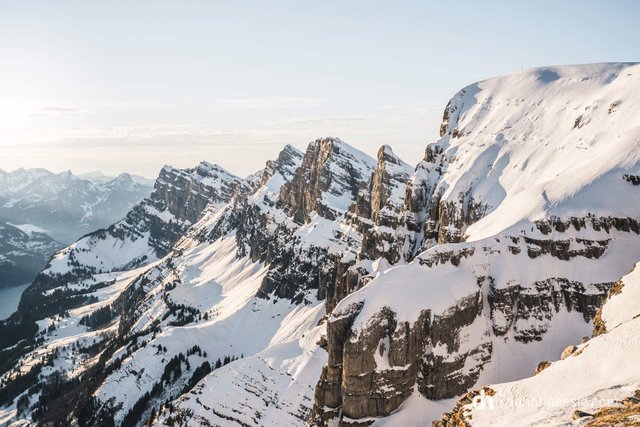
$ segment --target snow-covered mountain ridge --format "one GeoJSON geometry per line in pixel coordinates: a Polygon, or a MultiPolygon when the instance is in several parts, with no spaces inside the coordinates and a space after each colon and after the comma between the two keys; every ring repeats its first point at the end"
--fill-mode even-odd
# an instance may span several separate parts
{"type": "Polygon", "coordinates": [[[97,425],[306,425],[423,425],[451,408],[466,390],[529,376],[541,360],[556,360],[563,348],[586,337],[608,292],[640,260],[640,213],[638,152],[640,68],[636,65],[606,64],[529,70],[469,86],[453,98],[445,111],[441,139],[426,148],[424,160],[413,170],[384,145],[374,160],[335,137],[312,141],[304,154],[289,146],[263,168],[243,181],[206,162],[191,170],[162,169],[151,197],[132,209],[124,220],[59,252],[27,292],[18,315],[0,325],[1,422],[9,424],[29,420],[97,425]]]}
{"type": "MultiPolygon", "coordinates": [[[[174,244],[201,215],[206,206],[221,206],[229,201],[236,188],[240,186],[241,180],[218,166],[202,162],[193,169],[175,169],[167,165],[161,170],[151,195],[132,208],[125,218],[105,229],[98,230],[83,237],[75,243],[55,254],[27,291],[21,302],[25,310],[33,311],[41,299],[38,295],[60,286],[69,289],[74,285],[83,288],[101,285],[96,277],[108,273],[124,271],[148,264],[164,257],[174,244]]],[[[61,300],[54,302],[44,299],[46,306],[60,304],[61,300]]],[[[62,294],[62,300],[77,297],[73,291],[71,296],[62,294]]]]}
{"type": "Polygon", "coordinates": [[[8,173],[0,171],[0,222],[7,223],[7,227],[15,226],[19,230],[6,231],[3,248],[5,255],[5,262],[1,262],[0,287],[16,286],[32,281],[56,250],[64,246],[55,241],[67,244],[74,241],[82,235],[99,228],[105,227],[120,219],[136,204],[151,192],[152,183],[126,173],[114,178],[105,177],[98,181],[77,176],[68,171],[56,174],[44,169],[19,169],[8,173]],[[24,230],[24,234],[18,237],[20,230],[24,230]],[[7,233],[12,234],[11,240],[7,233]]]}

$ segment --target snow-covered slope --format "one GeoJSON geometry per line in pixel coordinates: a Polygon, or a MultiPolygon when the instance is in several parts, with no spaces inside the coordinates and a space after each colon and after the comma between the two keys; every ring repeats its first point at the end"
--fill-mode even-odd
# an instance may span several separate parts
{"type": "MultiPolygon", "coordinates": [[[[17,313],[0,325],[0,344],[11,347],[24,338],[34,339],[37,332],[37,322],[83,304],[95,303],[95,292],[113,285],[114,275],[154,262],[164,256],[208,205],[214,209],[223,205],[241,188],[241,179],[214,165],[202,161],[196,168],[183,170],[166,167],[162,169],[151,196],[132,208],[122,220],[105,229],[95,231],[56,253],[30,286],[24,291],[17,313]]],[[[29,350],[29,346],[24,346],[7,357],[13,358],[29,350]]]]}
{"type": "Polygon", "coordinates": [[[428,146],[424,161],[420,164],[409,185],[411,196],[406,219],[409,229],[415,232],[408,252],[437,243],[480,240],[511,228],[517,229],[533,221],[553,216],[563,218],[582,217],[589,213],[596,216],[634,216],[638,203],[637,180],[640,151],[640,130],[638,120],[640,66],[633,64],[596,64],[533,69],[472,84],[454,96],[446,107],[439,141],[428,146]]]}
{"type": "Polygon", "coordinates": [[[560,361],[560,354],[556,354],[553,363],[543,365],[544,369],[532,377],[515,382],[492,385],[470,403],[462,402],[456,409],[456,416],[475,426],[514,425],[612,425],[636,425],[640,420],[640,360],[638,353],[640,342],[640,265],[636,265],[633,271],[622,278],[611,298],[603,306],[601,320],[606,327],[603,333],[585,342],[569,347],[560,361]]]}
{"type": "Polygon", "coordinates": [[[43,169],[19,169],[12,172],[0,174],[0,220],[13,223],[36,226],[45,230],[55,239],[66,244],[74,241],[88,232],[105,227],[124,217],[131,207],[150,194],[153,184],[147,180],[124,173],[114,178],[96,180],[75,176],[69,171],[57,174],[43,169]]]}
{"type": "MultiPolygon", "coordinates": [[[[324,326],[318,323],[324,313],[324,296],[330,291],[340,270],[356,261],[362,237],[348,208],[355,200],[362,185],[370,181],[376,168],[376,161],[335,138],[313,141],[304,155],[289,145],[263,170],[245,180],[228,205],[219,208],[213,202],[167,256],[131,274],[128,285],[114,275],[121,273],[92,272],[89,279],[74,280],[76,284],[48,288],[42,294],[46,305],[55,293],[79,289],[93,306],[85,304],[64,321],[66,331],[78,331],[82,315],[115,321],[118,333],[100,343],[101,357],[99,361],[86,361],[87,369],[100,369],[108,373],[99,379],[92,399],[79,402],[83,408],[92,407],[92,423],[112,419],[119,423],[151,417],[150,408],[162,409],[160,421],[170,423],[171,415],[185,417],[214,405],[222,395],[226,400],[212,417],[221,421],[231,417],[248,420],[259,416],[265,424],[276,425],[283,420],[304,422],[313,404],[313,389],[327,356],[317,343],[324,326]],[[218,390],[218,395],[194,401],[183,393],[215,367],[217,358],[224,362],[226,357],[241,359],[216,370],[205,380],[218,390]],[[275,377],[273,383],[261,386],[270,397],[260,405],[248,395],[237,394],[237,390],[256,388],[270,371],[275,377]],[[302,201],[307,193],[318,194],[319,210],[302,201]],[[167,369],[176,369],[169,379],[158,381],[167,369]],[[313,187],[301,185],[308,177],[314,177],[313,187]],[[295,209],[302,213],[303,223],[296,221],[295,209]],[[193,354],[190,349],[195,344],[200,351],[193,354]],[[170,405],[161,405],[167,400],[178,399],[170,405]],[[103,301],[105,293],[112,299],[103,301]]],[[[60,274],[69,262],[87,265],[93,259],[103,263],[120,250],[100,253],[95,245],[87,251],[71,247],[60,253],[43,276],[60,274]]],[[[21,356],[23,365],[36,356],[37,352],[21,356]]],[[[84,325],[71,339],[77,339],[87,333],[84,325]]],[[[17,413],[6,412],[8,417],[19,417],[17,413]]],[[[406,165],[394,156],[395,161],[406,169],[406,165]]]]}

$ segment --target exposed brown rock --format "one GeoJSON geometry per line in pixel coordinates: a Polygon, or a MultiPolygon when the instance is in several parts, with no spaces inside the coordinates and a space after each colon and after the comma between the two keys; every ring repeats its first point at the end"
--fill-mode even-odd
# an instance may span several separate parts
{"type": "Polygon", "coordinates": [[[593,415],[589,413],[579,410],[577,410],[573,412],[572,417],[573,420],[578,420],[587,417],[592,417],[593,415]]]}
{"type": "MultiPolygon", "coordinates": [[[[602,306],[597,311],[593,323],[593,337],[603,334],[607,332],[605,323],[602,317],[602,306]]],[[[608,296],[607,299],[610,299],[612,296],[620,294],[624,285],[622,281],[618,281],[608,292],[608,296]]]]}
{"type": "Polygon", "coordinates": [[[586,427],[630,426],[640,427],[640,390],[636,390],[634,395],[622,401],[620,406],[613,406],[601,408],[596,411],[592,414],[592,419],[585,424],[586,427]]]}
{"type": "Polygon", "coordinates": [[[282,208],[298,223],[308,222],[310,213],[316,211],[320,216],[334,221],[340,213],[334,207],[326,204],[322,201],[322,194],[327,192],[335,196],[342,196],[347,193],[355,200],[362,181],[367,181],[371,176],[362,174],[361,170],[356,167],[358,160],[354,158],[344,149],[345,144],[337,138],[326,138],[316,140],[309,145],[305,153],[302,164],[297,170],[292,180],[281,187],[279,201],[282,208]],[[336,164],[333,169],[330,164],[336,164]]]}
{"type": "Polygon", "coordinates": [[[472,390],[464,394],[458,401],[452,410],[449,412],[442,414],[441,418],[432,422],[432,427],[469,427],[471,419],[467,405],[471,404],[477,396],[483,395],[486,396],[495,396],[495,391],[491,388],[486,386],[479,390],[472,390]]]}
{"type": "Polygon", "coordinates": [[[155,207],[161,211],[166,207],[176,218],[194,223],[199,219],[206,206],[211,203],[225,203],[229,201],[240,185],[240,178],[229,179],[230,174],[219,166],[202,161],[196,168],[183,170],[167,167],[162,169],[156,182],[150,199],[155,207]],[[220,179],[221,186],[212,185],[207,181],[220,179]]]}
{"type": "Polygon", "coordinates": [[[577,346],[573,345],[570,345],[566,347],[561,354],[561,360],[563,360],[575,353],[577,349],[577,346]]]}
{"type": "Polygon", "coordinates": [[[460,345],[456,334],[451,332],[472,323],[481,312],[482,300],[480,291],[461,302],[443,315],[433,316],[427,310],[412,324],[395,321],[395,313],[388,309],[384,309],[372,318],[366,331],[354,332],[348,328],[355,309],[351,307],[344,313],[333,313],[339,320],[330,320],[328,328],[328,343],[329,363],[316,389],[316,410],[323,422],[340,416],[356,419],[389,415],[411,394],[416,383],[421,394],[432,399],[439,399],[458,395],[474,384],[481,370],[481,364],[471,371],[463,374],[462,369],[468,357],[488,361],[492,349],[489,343],[456,355],[460,350],[460,345]],[[428,349],[438,345],[447,347],[454,356],[445,358],[431,354],[428,349]],[[377,359],[386,360],[385,365],[378,366],[377,359]],[[324,412],[317,409],[323,407],[336,408],[324,412]]]}
{"type": "Polygon", "coordinates": [[[363,241],[360,253],[360,259],[369,259],[374,260],[382,257],[393,264],[400,260],[401,256],[397,242],[396,230],[399,224],[401,212],[403,208],[405,187],[412,169],[395,155],[389,146],[385,145],[379,149],[377,157],[377,165],[371,177],[369,186],[361,186],[354,207],[355,215],[370,221],[370,225],[361,227],[363,234],[363,241]]]}
{"type": "Polygon", "coordinates": [[[551,366],[551,363],[547,361],[543,361],[538,364],[534,373],[534,376],[538,374],[550,366],[551,366]]]}

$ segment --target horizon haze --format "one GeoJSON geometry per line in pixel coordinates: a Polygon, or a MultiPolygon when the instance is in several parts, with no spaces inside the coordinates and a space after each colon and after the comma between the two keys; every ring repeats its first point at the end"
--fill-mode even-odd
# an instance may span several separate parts
{"type": "Polygon", "coordinates": [[[390,144],[401,158],[413,165],[421,159],[427,142],[435,142],[446,103],[458,90],[476,81],[528,67],[638,60],[640,47],[623,41],[640,39],[640,4],[632,1],[617,1],[617,7],[594,1],[516,3],[503,1],[481,4],[465,0],[454,5],[409,1],[394,5],[364,2],[309,4],[278,2],[267,7],[256,2],[230,3],[197,1],[186,4],[141,1],[122,7],[91,2],[0,2],[0,115],[0,169],[43,167],[55,172],[70,170],[77,174],[98,170],[112,176],[124,171],[154,179],[164,164],[190,168],[204,159],[243,177],[257,171],[287,143],[302,149],[314,139],[334,135],[373,156],[382,144],[390,144]]]}

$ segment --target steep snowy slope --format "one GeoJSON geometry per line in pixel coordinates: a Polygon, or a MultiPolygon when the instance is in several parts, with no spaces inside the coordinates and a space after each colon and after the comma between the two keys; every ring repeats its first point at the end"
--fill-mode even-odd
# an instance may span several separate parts
{"type": "MultiPolygon", "coordinates": [[[[95,272],[100,273],[125,270],[157,259],[165,255],[191,224],[197,221],[206,207],[211,203],[214,209],[222,206],[228,202],[240,186],[241,179],[217,166],[202,161],[196,168],[183,170],[165,166],[161,171],[150,197],[134,207],[124,219],[105,229],[91,233],[55,255],[43,273],[52,277],[68,275],[82,277],[95,272]]],[[[66,282],[73,279],[67,276],[66,282]]]]}
{"type": "Polygon", "coordinates": [[[468,86],[455,95],[446,108],[441,129],[441,140],[428,146],[425,158],[410,181],[406,220],[409,230],[415,232],[410,239],[413,245],[406,248],[409,255],[419,247],[427,248],[439,243],[477,240],[551,216],[566,218],[591,214],[597,216],[634,216],[637,208],[638,162],[640,147],[637,109],[640,102],[638,64],[597,64],[525,70],[505,77],[494,78],[468,86]]]}
{"type": "Polygon", "coordinates": [[[74,241],[88,232],[105,227],[121,219],[136,204],[150,194],[153,185],[150,181],[124,173],[114,178],[98,180],[86,179],[73,175],[70,171],[56,174],[44,169],[19,169],[8,173],[0,172],[0,220],[17,224],[33,225],[46,230],[55,239],[66,244],[74,241]]]}
{"type": "Polygon", "coordinates": [[[179,399],[163,409],[159,420],[170,424],[174,418],[200,423],[192,415],[215,408],[207,418],[221,422],[233,418],[249,424],[259,422],[274,426],[284,421],[303,423],[312,407],[313,386],[327,357],[316,345],[321,329],[317,324],[324,313],[323,301],[317,297],[323,292],[323,276],[336,274],[331,270],[344,258],[349,262],[355,258],[356,245],[349,246],[361,236],[348,225],[333,221],[320,215],[345,218],[346,196],[353,202],[361,180],[373,172],[374,161],[336,138],[314,141],[303,156],[291,147],[286,147],[277,160],[260,173],[263,184],[254,193],[237,197],[224,210],[207,212],[175,248],[170,275],[162,274],[163,282],[152,281],[149,286],[159,287],[172,282],[165,299],[153,299],[154,292],[147,288],[133,327],[147,333],[154,319],[163,319],[153,325],[163,331],[147,345],[168,347],[168,355],[151,352],[135,352],[123,360],[123,367],[131,365],[135,371],[150,364],[163,370],[163,359],[177,354],[181,348],[164,345],[164,338],[174,343],[187,333],[187,342],[193,342],[206,351],[210,359],[243,358],[212,373],[204,380],[216,393],[194,401],[187,395],[179,397],[186,377],[174,379],[179,386],[177,392],[164,384],[162,392],[153,393],[154,379],[146,384],[138,380],[127,400],[122,398],[122,382],[130,370],[120,369],[105,380],[96,393],[97,404],[118,422],[136,411],[132,404],[148,390],[152,398],[145,402],[141,418],[149,417],[148,407],[156,407],[168,397],[179,399]],[[295,205],[297,199],[315,191],[322,209],[308,204],[295,205]],[[301,193],[293,189],[309,176],[319,177],[318,181],[301,193]],[[238,390],[260,390],[264,395],[257,403],[254,396],[238,390]],[[291,205],[300,206],[302,224],[298,223],[292,211],[291,205]],[[335,164],[348,164],[355,166],[347,172],[335,164]],[[272,377],[273,384],[263,384],[265,377],[272,377]],[[185,312],[173,313],[176,306],[185,308],[185,312]],[[340,200],[332,198],[335,194],[345,194],[340,200]]]}
{"type": "Polygon", "coordinates": [[[491,385],[487,391],[474,399],[474,403],[461,402],[455,413],[446,415],[450,418],[458,417],[475,426],[514,425],[636,425],[640,420],[640,359],[638,353],[640,342],[640,266],[636,265],[634,271],[622,278],[611,298],[603,307],[600,321],[605,326],[599,335],[584,343],[572,347],[563,355],[563,359],[552,363],[534,376],[521,381],[491,385]]]}
{"type": "MultiPolygon", "coordinates": [[[[316,424],[334,421],[368,424],[403,407],[414,413],[416,409],[409,402],[454,398],[474,386],[526,377],[533,371],[538,361],[552,356],[590,332],[590,323],[611,286],[640,259],[640,192],[637,184],[640,171],[640,65],[603,64],[529,70],[471,85],[456,95],[446,108],[440,141],[427,147],[425,158],[408,183],[404,217],[405,238],[401,243],[405,259],[411,259],[414,252],[431,247],[408,264],[363,278],[360,290],[344,298],[330,314],[327,336],[329,361],[316,390],[316,424]]],[[[437,414],[438,405],[423,404],[422,422],[437,414]]]]}

